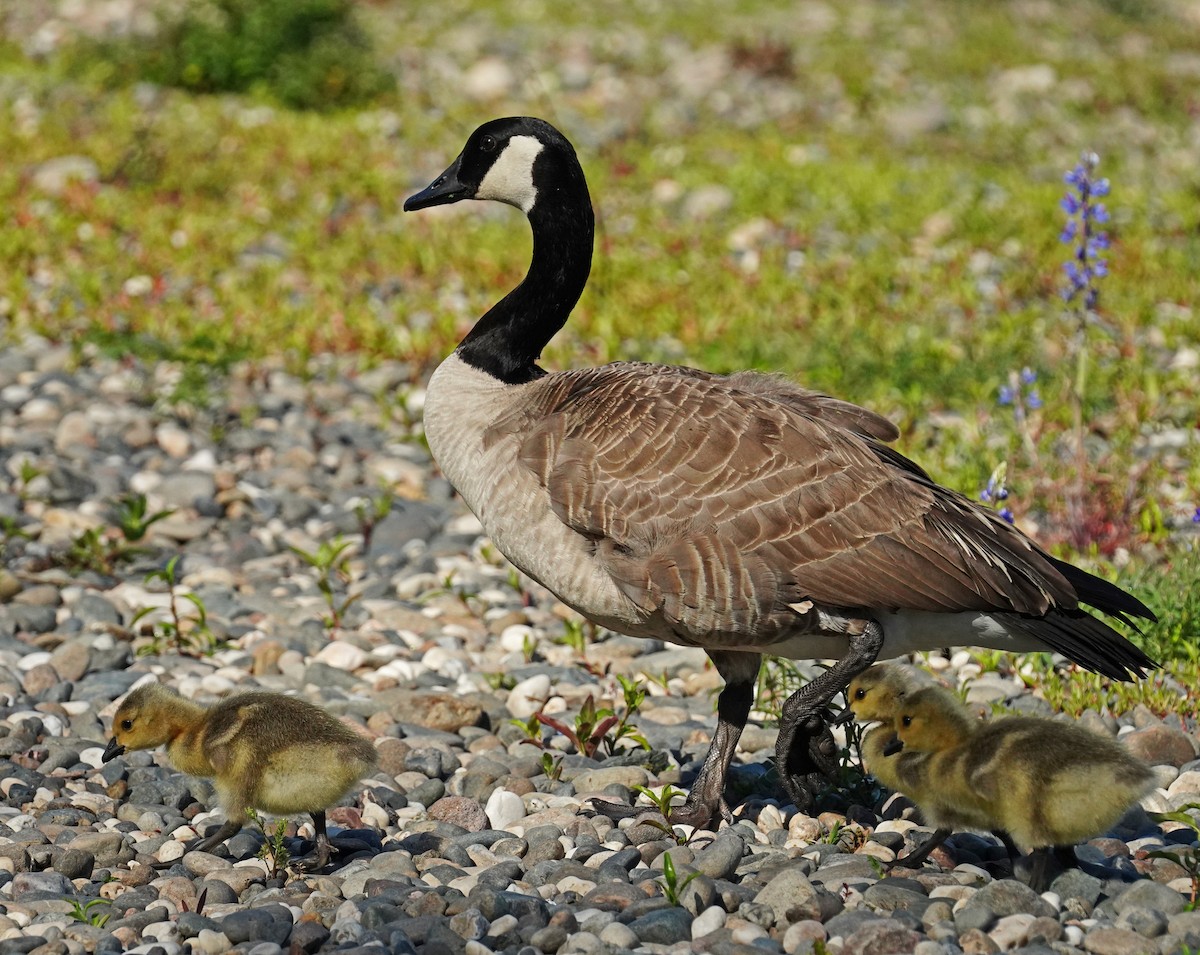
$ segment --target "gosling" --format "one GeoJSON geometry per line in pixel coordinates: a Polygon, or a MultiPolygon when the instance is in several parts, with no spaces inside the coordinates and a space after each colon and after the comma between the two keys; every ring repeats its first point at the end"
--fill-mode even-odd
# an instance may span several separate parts
{"type": "MultiPolygon", "coordinates": [[[[861,749],[864,768],[884,786],[907,796],[918,805],[927,824],[936,829],[925,841],[893,864],[917,869],[955,830],[993,830],[1011,858],[1019,854],[1008,833],[995,829],[986,808],[969,792],[946,793],[941,780],[927,770],[930,753],[897,750],[894,722],[906,698],[918,692],[926,691],[954,699],[948,691],[936,686],[928,675],[914,668],[885,663],[873,665],[854,678],[847,689],[848,706],[837,718],[838,723],[853,717],[862,722],[879,722],[862,740],[861,749]]],[[[962,719],[970,719],[964,711],[962,719]]]]}
{"type": "Polygon", "coordinates": [[[1040,891],[1046,887],[1054,866],[1078,866],[1071,846],[1107,831],[1133,805],[1154,787],[1154,773],[1120,744],[1074,724],[1034,717],[1012,716],[984,722],[972,720],[952,693],[931,687],[902,698],[894,725],[897,740],[887,750],[927,757],[919,764],[915,801],[922,806],[936,788],[935,816],[941,805],[960,805],[986,819],[986,828],[1008,832],[1019,848],[1029,854],[1027,881],[1040,891]]]}
{"type": "Polygon", "coordinates": [[[323,869],[330,860],[331,845],[327,835],[325,810],[343,796],[352,785],[376,767],[377,755],[373,744],[321,708],[302,700],[271,692],[249,692],[232,696],[208,708],[186,699],[160,683],[148,683],[134,689],[121,704],[114,717],[113,735],[102,756],[105,763],[129,750],[151,749],[166,743],[169,760],[177,770],[194,776],[214,778],[218,798],[227,818],[217,832],[188,846],[188,850],[210,851],[241,830],[249,807],[280,815],[310,812],[316,829],[315,855],[296,861],[297,868],[308,871],[323,869]]]}

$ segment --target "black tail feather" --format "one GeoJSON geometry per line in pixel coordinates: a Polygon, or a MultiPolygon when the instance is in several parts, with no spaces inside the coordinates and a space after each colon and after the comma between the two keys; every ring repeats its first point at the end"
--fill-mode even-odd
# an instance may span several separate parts
{"type": "Polygon", "coordinates": [[[1073,587],[1081,602],[1112,616],[1140,632],[1139,628],[1128,617],[1136,617],[1155,622],[1158,618],[1144,603],[1120,587],[1064,561],[1045,555],[1073,587]]]}
{"type": "MultiPolygon", "coordinates": [[[[995,618],[1016,633],[1023,633],[1088,669],[1121,681],[1144,677],[1147,670],[1159,666],[1155,661],[1106,623],[1082,610],[1053,609],[1043,616],[1020,614],[994,614],[995,618]]],[[[1125,611],[1100,608],[1124,621],[1123,612],[1136,613],[1131,607],[1125,611]]],[[[1142,606],[1138,601],[1111,585],[1105,584],[1138,606],[1142,606]]],[[[1154,616],[1147,610],[1137,616],[1154,616]]]]}

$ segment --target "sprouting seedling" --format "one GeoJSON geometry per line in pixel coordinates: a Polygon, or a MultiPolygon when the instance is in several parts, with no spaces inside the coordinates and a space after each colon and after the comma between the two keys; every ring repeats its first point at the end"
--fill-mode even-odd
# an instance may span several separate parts
{"type": "Polygon", "coordinates": [[[390,488],[384,487],[378,496],[372,496],[365,500],[359,500],[354,509],[362,536],[364,552],[369,550],[373,534],[377,525],[391,512],[394,501],[394,495],[390,488]]]}
{"type": "MultiPolygon", "coordinates": [[[[1200,899],[1200,852],[1192,846],[1179,852],[1160,850],[1151,851],[1146,854],[1151,858],[1162,858],[1176,863],[1183,867],[1191,880],[1190,897],[1187,909],[1194,912],[1200,899]]],[[[1150,814],[1152,819],[1158,822],[1171,821],[1181,823],[1191,828],[1196,835],[1200,838],[1200,822],[1192,813],[1200,810],[1200,802],[1191,802],[1174,811],[1150,814]]]]}
{"type": "MultiPolygon", "coordinates": [[[[208,624],[206,608],[201,598],[195,594],[179,589],[178,565],[181,555],[177,554],[170,559],[164,567],[146,574],[146,582],[158,580],[166,584],[168,591],[168,619],[156,621],[152,628],[153,642],[142,652],[158,653],[167,645],[182,653],[185,636],[198,649],[205,653],[212,653],[218,646],[208,624]],[[190,615],[181,611],[182,604],[190,604],[193,610],[190,615]]],[[[135,613],[131,621],[131,626],[157,612],[159,607],[144,607],[135,613]]]]}
{"type": "Polygon", "coordinates": [[[103,927],[109,920],[111,916],[111,904],[109,900],[97,898],[82,904],[77,900],[71,900],[71,910],[69,914],[77,921],[96,927],[103,927]],[[92,912],[94,908],[101,905],[110,907],[110,911],[98,912],[92,912]]]}
{"type": "Polygon", "coordinates": [[[339,600],[335,591],[335,580],[345,586],[352,578],[349,566],[349,556],[347,552],[354,544],[338,535],[333,540],[321,542],[315,551],[309,552],[295,546],[289,548],[317,572],[317,587],[325,600],[329,612],[325,619],[327,629],[336,629],[342,626],[344,614],[354,602],[361,597],[361,593],[348,595],[339,600]]]}
{"type": "Polygon", "coordinates": [[[636,785],[632,787],[635,792],[645,796],[661,816],[668,817],[672,808],[674,797],[685,795],[683,791],[676,788],[667,783],[657,792],[649,787],[640,785],[636,785]]]}
{"type": "Polygon", "coordinates": [[[620,721],[610,708],[596,708],[593,696],[589,694],[574,721],[574,727],[539,711],[533,715],[535,719],[566,737],[571,743],[579,754],[593,758],[609,731],[620,721]]]}
{"type": "Polygon", "coordinates": [[[264,841],[256,856],[268,865],[269,878],[277,878],[287,867],[290,861],[290,854],[284,843],[287,824],[287,819],[278,819],[272,831],[268,831],[263,819],[253,807],[246,809],[247,816],[256,824],[263,836],[264,841]]]}
{"type": "Polygon", "coordinates": [[[126,495],[118,499],[112,509],[112,518],[126,540],[132,543],[141,540],[152,526],[175,513],[175,509],[162,509],[148,514],[148,501],[144,494],[137,493],[126,495]]]}
{"type": "Polygon", "coordinates": [[[541,759],[542,771],[550,781],[556,782],[561,778],[563,757],[562,754],[555,755],[548,751],[543,751],[541,759]]]}
{"type": "Polygon", "coordinates": [[[663,873],[657,880],[662,887],[664,896],[672,906],[681,906],[680,893],[701,873],[692,872],[680,882],[672,859],[669,851],[664,851],[662,855],[663,873]]]}

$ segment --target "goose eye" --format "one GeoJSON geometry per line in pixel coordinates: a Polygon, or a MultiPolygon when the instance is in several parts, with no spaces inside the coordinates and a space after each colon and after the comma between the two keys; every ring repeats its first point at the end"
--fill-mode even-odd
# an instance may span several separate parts
{"type": "Polygon", "coordinates": [[[860,700],[865,698],[866,692],[864,688],[860,688],[856,690],[854,695],[855,699],[860,700]]]}
{"type": "Polygon", "coordinates": [[[910,727],[912,722],[912,717],[907,715],[902,717],[901,722],[904,727],[910,727]]]}
{"type": "Polygon", "coordinates": [[[479,146],[482,152],[489,153],[495,151],[497,144],[496,139],[490,135],[486,135],[481,138],[479,146]]]}
{"type": "Polygon", "coordinates": [[[126,731],[131,730],[134,722],[130,719],[125,719],[121,721],[121,728],[126,731]]]}

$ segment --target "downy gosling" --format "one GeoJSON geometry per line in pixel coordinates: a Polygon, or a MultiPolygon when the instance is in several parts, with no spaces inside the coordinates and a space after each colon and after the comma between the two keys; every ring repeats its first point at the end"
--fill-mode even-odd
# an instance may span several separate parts
{"type": "Polygon", "coordinates": [[[188,846],[188,850],[209,851],[241,830],[249,807],[280,815],[310,812],[316,828],[316,853],[296,863],[301,869],[320,870],[330,861],[331,847],[326,830],[325,810],[342,797],[353,784],[376,767],[377,755],[373,744],[321,708],[300,699],[270,692],[239,693],[208,707],[186,699],[160,683],[147,683],[132,690],[114,715],[113,735],[102,756],[105,763],[129,750],[151,749],[166,744],[168,757],[175,769],[193,776],[213,778],[219,801],[227,819],[217,832],[188,846]]]}
{"type": "MultiPolygon", "coordinates": [[[[854,678],[847,689],[848,706],[838,717],[838,723],[853,717],[863,723],[878,722],[863,738],[861,748],[864,769],[887,788],[905,795],[918,805],[927,824],[936,829],[927,840],[893,864],[913,868],[919,867],[955,830],[994,830],[994,824],[986,808],[972,794],[946,791],[941,780],[929,772],[927,765],[931,754],[909,750],[895,751],[897,737],[894,724],[906,698],[918,692],[945,695],[950,702],[957,703],[949,691],[935,685],[927,674],[914,668],[891,664],[875,664],[854,678]]],[[[1007,832],[994,831],[1012,858],[1018,853],[1007,832]]],[[[971,719],[964,710],[962,718],[971,719]]]]}
{"type": "Polygon", "coordinates": [[[908,793],[924,810],[928,807],[935,818],[944,807],[956,807],[973,818],[984,819],[983,827],[1008,832],[1021,850],[1031,852],[1027,879],[1039,891],[1046,885],[1052,864],[1078,865],[1071,846],[1105,832],[1154,785],[1154,772],[1117,742],[1073,724],[1043,718],[1011,716],[988,721],[973,720],[954,694],[934,686],[903,697],[893,727],[898,740],[885,751],[914,757],[915,791],[908,793]]]}

